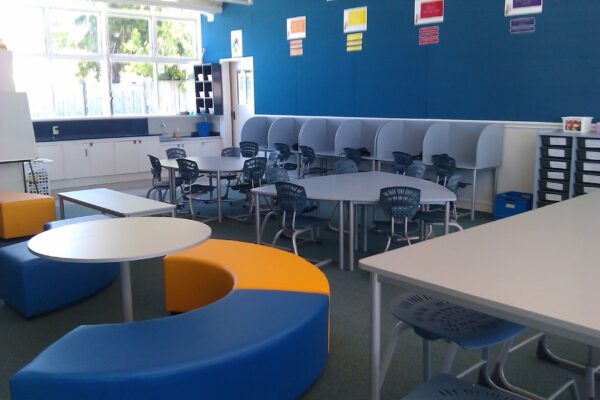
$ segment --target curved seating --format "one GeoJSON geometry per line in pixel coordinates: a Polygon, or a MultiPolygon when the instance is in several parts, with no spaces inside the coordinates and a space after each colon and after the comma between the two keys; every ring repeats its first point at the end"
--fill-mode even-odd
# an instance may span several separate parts
{"type": "Polygon", "coordinates": [[[119,267],[117,263],[108,263],[104,265],[76,263],[67,263],[43,259],[32,254],[27,247],[27,241],[25,241],[0,248],[0,297],[11,307],[26,317],[31,317],[38,314],[59,308],[87,297],[108,285],[114,280],[118,272],[119,267]]]}
{"type": "Polygon", "coordinates": [[[247,243],[212,239],[189,250],[167,256],[164,261],[166,306],[171,311],[184,311],[204,307],[176,316],[131,323],[79,327],[52,345],[10,379],[12,400],[57,398],[64,399],[183,399],[294,399],[301,395],[319,375],[328,355],[329,305],[329,287],[325,276],[314,266],[302,259],[284,251],[247,243]]]}

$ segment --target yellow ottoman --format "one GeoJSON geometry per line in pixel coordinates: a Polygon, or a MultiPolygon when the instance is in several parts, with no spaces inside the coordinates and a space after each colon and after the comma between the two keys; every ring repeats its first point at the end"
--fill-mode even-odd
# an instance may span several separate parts
{"type": "Polygon", "coordinates": [[[0,237],[6,239],[33,235],[42,232],[44,224],[56,219],[54,198],[50,196],[26,193],[10,192],[4,192],[0,194],[0,237]]]}

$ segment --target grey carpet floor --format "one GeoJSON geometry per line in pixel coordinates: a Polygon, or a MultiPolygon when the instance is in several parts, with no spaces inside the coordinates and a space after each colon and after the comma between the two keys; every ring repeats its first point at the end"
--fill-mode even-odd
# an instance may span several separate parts
{"type": "MultiPolygon", "coordinates": [[[[320,377],[303,395],[302,399],[367,399],[369,387],[369,275],[358,269],[353,272],[341,271],[335,262],[322,268],[331,285],[331,351],[326,365],[320,377]]],[[[0,399],[9,399],[8,379],[46,347],[79,325],[88,324],[113,323],[122,321],[119,280],[97,294],[75,304],[28,320],[23,318],[7,306],[0,306],[0,399]]],[[[512,355],[509,362],[508,376],[515,383],[540,393],[547,394],[564,381],[566,376],[575,376],[581,389],[583,384],[581,376],[538,360],[535,355],[535,345],[531,344],[512,355]]],[[[165,317],[161,260],[155,259],[132,263],[132,279],[135,320],[165,317]]],[[[383,399],[398,399],[420,383],[421,375],[421,342],[412,332],[408,331],[403,334],[383,388],[383,399]]],[[[214,237],[254,242],[254,226],[226,219],[222,224],[211,223],[214,237]]],[[[337,233],[323,232],[321,244],[301,247],[301,254],[318,259],[330,257],[337,258],[337,233]]],[[[551,337],[550,342],[553,350],[581,362],[585,361],[585,346],[563,339],[551,337]]],[[[477,360],[480,355],[474,352],[460,351],[453,371],[458,372],[477,360]]],[[[447,344],[438,340],[433,346],[434,366],[439,367],[447,344]]],[[[383,304],[387,305],[401,290],[385,283],[383,289],[383,304]]],[[[380,252],[384,245],[385,237],[370,234],[369,243],[373,253],[380,252]]],[[[384,342],[395,321],[387,311],[382,316],[384,342]]],[[[490,215],[478,213],[474,224],[466,219],[460,220],[465,227],[490,222],[490,215]]],[[[90,214],[89,210],[70,204],[66,211],[69,217],[90,214]]],[[[268,228],[266,237],[272,237],[277,227],[273,222],[268,228]]],[[[214,206],[204,206],[201,211],[207,214],[214,212],[214,206]]],[[[244,212],[241,208],[234,210],[225,205],[225,212],[244,212]]],[[[1,246],[15,241],[0,241],[1,246]]],[[[357,259],[368,254],[359,252],[357,259]]],[[[323,206],[322,212],[327,215],[327,207],[323,206]]]]}

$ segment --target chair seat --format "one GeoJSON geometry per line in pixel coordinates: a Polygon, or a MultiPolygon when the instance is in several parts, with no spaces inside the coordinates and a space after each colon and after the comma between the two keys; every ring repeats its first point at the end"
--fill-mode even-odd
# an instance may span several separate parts
{"type": "Polygon", "coordinates": [[[207,185],[197,184],[193,184],[190,186],[186,186],[184,195],[193,194],[202,194],[207,193],[213,190],[214,188],[213,186],[207,185]]]}
{"type": "MultiPolygon", "coordinates": [[[[231,180],[236,179],[238,176],[238,174],[233,172],[225,172],[220,174],[220,178],[222,179],[231,180]]],[[[212,172],[206,175],[210,178],[216,179],[217,178],[217,174],[212,172]]]]}
{"type": "Polygon", "coordinates": [[[468,382],[446,374],[440,374],[423,384],[403,398],[403,400],[424,400],[422,399],[432,400],[516,400],[521,398],[504,392],[496,391],[480,386],[472,384],[468,382]]]}
{"type": "Polygon", "coordinates": [[[445,222],[445,210],[434,210],[432,211],[418,211],[414,218],[418,220],[421,220],[426,223],[430,224],[441,223],[445,222]]]}
{"type": "Polygon", "coordinates": [[[412,326],[416,334],[427,340],[433,341],[439,339],[451,341],[466,349],[479,349],[492,346],[505,341],[526,330],[523,326],[433,298],[428,295],[412,293],[405,293],[395,298],[390,307],[393,314],[396,318],[412,326]]]}
{"type": "MultiPolygon", "coordinates": [[[[328,220],[324,218],[314,216],[306,215],[296,215],[295,223],[295,227],[298,229],[310,228],[314,227],[318,227],[326,223],[328,220]]],[[[292,228],[292,216],[286,216],[285,226],[292,228]]]]}

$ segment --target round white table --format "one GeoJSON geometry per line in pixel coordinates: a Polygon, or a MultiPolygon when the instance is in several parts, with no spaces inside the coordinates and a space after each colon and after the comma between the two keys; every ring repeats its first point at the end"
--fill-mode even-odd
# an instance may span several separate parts
{"type": "MultiPolygon", "coordinates": [[[[200,171],[216,173],[217,179],[217,219],[219,223],[222,221],[221,194],[220,181],[221,183],[221,173],[226,172],[239,172],[243,170],[244,163],[249,158],[237,157],[207,156],[201,157],[186,157],[186,159],[196,162],[200,171]]],[[[162,167],[168,170],[169,174],[169,186],[170,200],[172,204],[176,204],[176,194],[175,173],[179,168],[176,159],[162,159],[160,162],[162,167]]]]}
{"type": "Polygon", "coordinates": [[[160,257],[173,252],[183,250],[206,241],[211,235],[211,228],[204,223],[183,219],[152,217],[135,217],[131,218],[120,218],[83,222],[52,229],[39,234],[28,241],[29,251],[40,257],[63,262],[96,263],[119,262],[123,308],[125,322],[133,321],[133,314],[130,269],[130,261],[160,257]]]}
{"type": "MultiPolygon", "coordinates": [[[[448,233],[448,226],[450,206],[450,202],[456,201],[456,195],[444,186],[426,180],[386,172],[372,171],[356,173],[321,176],[290,181],[305,188],[308,200],[339,202],[339,217],[340,221],[339,234],[339,266],[343,270],[344,260],[344,202],[348,203],[348,213],[349,249],[348,254],[350,270],[354,269],[354,205],[362,205],[375,204],[379,203],[380,190],[387,187],[400,186],[413,187],[421,190],[421,204],[445,204],[445,233],[448,233]]],[[[273,197],[277,195],[275,185],[269,185],[254,189],[251,191],[256,197],[255,204],[259,204],[258,197],[263,196],[273,197]]],[[[255,211],[257,242],[260,242],[260,216],[258,206],[255,211]]],[[[363,227],[366,227],[366,213],[363,211],[363,227]]],[[[363,240],[366,240],[366,233],[363,233],[363,240]]]]}

